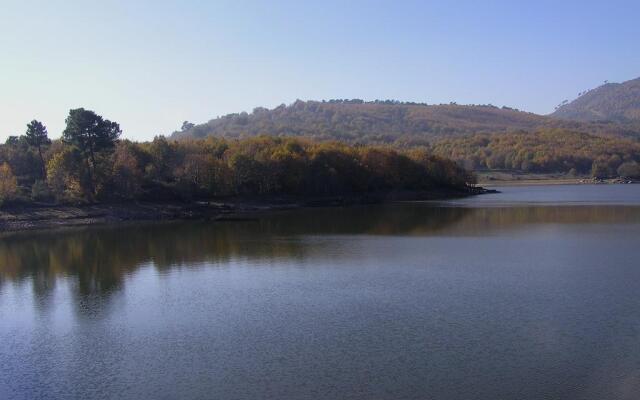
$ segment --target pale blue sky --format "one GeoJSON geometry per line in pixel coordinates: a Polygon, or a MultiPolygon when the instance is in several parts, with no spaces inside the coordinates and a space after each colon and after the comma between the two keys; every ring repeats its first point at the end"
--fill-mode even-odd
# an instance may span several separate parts
{"type": "Polygon", "coordinates": [[[409,101],[475,103],[506,105],[539,113],[550,113],[556,104],[604,81],[623,81],[640,76],[640,1],[630,1],[312,1],[58,1],[0,0],[0,141],[12,134],[23,134],[27,122],[36,117],[48,126],[51,137],[59,137],[69,108],[86,107],[120,123],[127,138],[145,140],[178,128],[184,119],[199,123],[230,112],[250,111],[257,106],[272,107],[299,99],[360,98],[371,100],[389,98],[409,101]]]}

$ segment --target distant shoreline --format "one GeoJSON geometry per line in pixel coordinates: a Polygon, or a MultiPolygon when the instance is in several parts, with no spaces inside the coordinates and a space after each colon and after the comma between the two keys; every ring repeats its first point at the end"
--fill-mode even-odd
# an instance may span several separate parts
{"type": "Polygon", "coordinates": [[[191,220],[230,221],[252,220],[257,215],[267,212],[281,210],[318,207],[334,207],[378,204],[399,201],[434,200],[456,198],[496,192],[497,191],[476,186],[464,190],[451,188],[420,192],[402,192],[360,195],[322,197],[308,198],[292,196],[273,196],[261,198],[227,198],[188,202],[146,202],[112,203],[81,205],[58,205],[44,204],[8,206],[0,210],[0,232],[12,232],[32,230],[44,230],[67,227],[143,222],[191,220]]]}
{"type": "Polygon", "coordinates": [[[501,186],[518,186],[541,185],[570,185],[593,184],[617,184],[638,183],[638,181],[620,178],[597,179],[587,175],[577,176],[570,176],[566,174],[558,173],[523,173],[518,171],[504,170],[493,170],[491,171],[476,171],[478,178],[478,184],[485,186],[490,186],[494,187],[501,186]]]}
{"type": "Polygon", "coordinates": [[[483,185],[488,186],[494,187],[509,186],[535,186],[558,185],[576,185],[583,184],[579,180],[573,179],[555,179],[539,180],[535,179],[519,180],[513,179],[515,180],[502,180],[490,181],[482,182],[483,185]]]}
{"type": "Polygon", "coordinates": [[[534,186],[557,185],[598,185],[621,184],[637,184],[637,181],[621,181],[614,179],[595,181],[591,179],[570,179],[521,179],[503,180],[485,181],[481,182],[482,185],[491,187],[510,186],[534,186]]]}

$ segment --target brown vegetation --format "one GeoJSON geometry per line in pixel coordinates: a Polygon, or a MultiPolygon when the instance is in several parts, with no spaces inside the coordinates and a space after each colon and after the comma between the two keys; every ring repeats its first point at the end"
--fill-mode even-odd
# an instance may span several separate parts
{"type": "Polygon", "coordinates": [[[307,197],[436,190],[443,187],[464,188],[476,178],[453,162],[430,154],[424,149],[401,150],[380,146],[353,146],[337,142],[319,142],[303,139],[267,137],[263,136],[239,140],[214,138],[174,141],[159,136],[151,142],[139,143],[118,140],[119,126],[82,108],[70,113],[63,139],[39,147],[31,145],[24,136],[11,139],[0,147],[0,163],[5,163],[5,172],[0,178],[10,183],[10,176],[16,175],[13,197],[37,201],[49,200],[59,203],[87,203],[138,200],[164,201],[206,199],[217,197],[287,195],[307,197]],[[47,165],[44,171],[41,167],[42,161],[47,165]]]}
{"type": "Polygon", "coordinates": [[[450,158],[473,170],[511,170],[540,173],[561,172],[573,175],[584,175],[589,174],[599,178],[621,176],[633,178],[640,177],[637,166],[640,159],[640,142],[628,139],[595,136],[583,133],[557,129],[538,131],[534,133],[520,132],[505,134],[483,134],[440,140],[432,148],[434,154],[450,158]]]}
{"type": "Polygon", "coordinates": [[[640,123],[640,78],[620,83],[607,83],[595,89],[581,93],[579,97],[573,101],[561,105],[552,116],[559,118],[581,121],[616,121],[622,123],[640,123]]]}
{"type": "Polygon", "coordinates": [[[461,105],[453,104],[431,105],[393,101],[381,101],[367,102],[356,100],[304,101],[299,100],[288,106],[282,105],[273,109],[257,108],[251,113],[230,114],[197,126],[185,121],[181,131],[174,133],[173,138],[203,138],[209,136],[232,138],[241,138],[264,135],[308,137],[318,140],[336,140],[360,144],[391,144],[401,147],[424,145],[440,139],[480,133],[505,133],[517,130],[533,131],[539,129],[561,128],[605,136],[640,136],[640,126],[630,126],[607,122],[593,122],[589,123],[561,120],[504,107],[500,108],[492,105],[461,105]]]}

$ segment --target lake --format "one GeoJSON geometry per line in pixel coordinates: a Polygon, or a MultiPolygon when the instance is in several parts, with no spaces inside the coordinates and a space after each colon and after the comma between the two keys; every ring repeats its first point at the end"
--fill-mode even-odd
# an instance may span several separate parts
{"type": "Polygon", "coordinates": [[[250,221],[166,223],[22,233],[0,236],[0,399],[475,399],[638,399],[640,385],[640,185],[499,187],[502,193],[442,202],[411,203],[345,208],[320,208],[271,213],[250,221]]]}

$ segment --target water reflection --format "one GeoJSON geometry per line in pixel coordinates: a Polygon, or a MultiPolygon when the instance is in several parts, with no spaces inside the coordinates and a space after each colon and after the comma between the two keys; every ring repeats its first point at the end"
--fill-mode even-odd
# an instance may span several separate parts
{"type": "Polygon", "coordinates": [[[0,398],[290,398],[301,399],[334,398],[543,398],[632,398],[638,391],[638,297],[640,274],[635,257],[640,229],[640,206],[532,206],[450,207],[416,203],[379,207],[299,210],[263,215],[251,222],[177,223],[91,228],[0,236],[0,398]]]}
{"type": "Polygon", "coordinates": [[[224,263],[234,259],[304,259],[312,251],[314,257],[322,256],[321,243],[308,244],[303,238],[309,236],[354,235],[487,235],[506,230],[530,229],[537,224],[623,224],[640,222],[640,207],[569,206],[485,208],[435,207],[425,204],[416,204],[329,209],[310,209],[276,213],[248,221],[149,224],[136,226],[86,228],[51,232],[11,234],[0,238],[0,289],[8,282],[30,282],[36,299],[45,299],[55,288],[57,278],[66,277],[76,282],[75,290],[79,296],[102,295],[116,291],[121,287],[126,276],[142,266],[150,263],[158,270],[195,267],[204,264],[224,263]]]}

